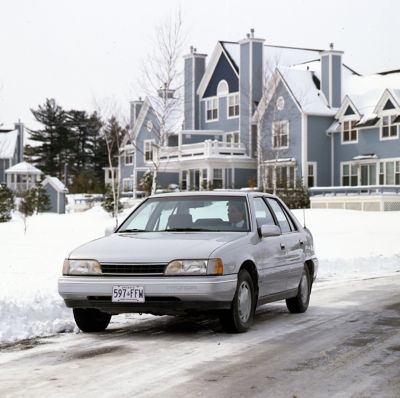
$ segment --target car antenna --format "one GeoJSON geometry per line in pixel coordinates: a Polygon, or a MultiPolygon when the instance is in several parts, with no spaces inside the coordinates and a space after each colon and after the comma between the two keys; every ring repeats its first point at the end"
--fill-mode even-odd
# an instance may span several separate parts
{"type": "Polygon", "coordinates": [[[305,207],[303,207],[303,227],[306,228],[306,220],[305,207]]]}

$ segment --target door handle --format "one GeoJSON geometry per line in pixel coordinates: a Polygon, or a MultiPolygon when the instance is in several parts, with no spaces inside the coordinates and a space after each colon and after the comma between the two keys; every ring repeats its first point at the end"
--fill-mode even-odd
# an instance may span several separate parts
{"type": "Polygon", "coordinates": [[[280,246],[281,249],[284,250],[285,250],[286,247],[285,244],[281,243],[280,246]]]}
{"type": "Polygon", "coordinates": [[[304,245],[304,241],[300,239],[299,242],[300,245],[304,245]]]}

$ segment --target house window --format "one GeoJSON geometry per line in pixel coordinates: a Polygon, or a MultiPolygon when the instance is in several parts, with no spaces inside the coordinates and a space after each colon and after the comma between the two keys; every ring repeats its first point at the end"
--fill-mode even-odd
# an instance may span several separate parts
{"type": "Polygon", "coordinates": [[[347,121],[343,121],[343,143],[356,142],[357,142],[358,138],[357,130],[355,127],[357,120],[351,120],[347,121]]]}
{"type": "Polygon", "coordinates": [[[355,164],[345,163],[347,164],[342,164],[342,186],[357,186],[358,184],[358,174],[357,167],[355,164]]]}
{"type": "Polygon", "coordinates": [[[233,133],[228,133],[225,135],[226,141],[229,145],[230,144],[233,146],[237,146],[238,143],[239,145],[239,132],[235,132],[233,133]],[[237,145],[233,145],[231,144],[235,144],[237,145]]]}
{"type": "Polygon", "coordinates": [[[314,163],[309,163],[308,166],[308,177],[307,181],[309,189],[310,188],[316,186],[316,164],[314,163]]]}
{"type": "Polygon", "coordinates": [[[396,138],[398,137],[398,124],[394,123],[396,116],[394,115],[390,115],[388,116],[383,116],[381,120],[381,139],[385,139],[396,138]]]}
{"type": "Polygon", "coordinates": [[[214,98],[206,100],[206,119],[207,121],[211,121],[218,120],[218,98],[214,98]]]}
{"type": "Polygon", "coordinates": [[[384,161],[380,162],[379,167],[379,185],[400,185],[400,160],[392,160],[390,161],[384,161]]]}
{"type": "Polygon", "coordinates": [[[275,121],[274,123],[273,121],[272,132],[272,147],[277,149],[278,148],[287,148],[288,146],[289,125],[288,121],[275,121]]]}
{"type": "Polygon", "coordinates": [[[182,171],[181,182],[181,186],[182,190],[187,190],[187,171],[182,171]]]}
{"type": "Polygon", "coordinates": [[[236,94],[228,96],[228,118],[235,117],[239,116],[239,94],[236,94]]]}
{"type": "Polygon", "coordinates": [[[145,161],[152,161],[153,159],[153,140],[145,140],[144,143],[144,153],[145,161]]]}
{"type": "Polygon", "coordinates": [[[222,169],[218,168],[220,169],[213,169],[213,187],[214,189],[223,187],[222,170],[222,169]]]}
{"type": "Polygon", "coordinates": [[[274,177],[275,179],[277,188],[292,188],[296,186],[295,175],[295,166],[291,166],[268,166],[267,169],[266,183],[268,188],[273,188],[274,184],[274,177]]]}
{"type": "Polygon", "coordinates": [[[131,152],[125,152],[125,165],[129,165],[133,164],[133,153],[131,152]]]}

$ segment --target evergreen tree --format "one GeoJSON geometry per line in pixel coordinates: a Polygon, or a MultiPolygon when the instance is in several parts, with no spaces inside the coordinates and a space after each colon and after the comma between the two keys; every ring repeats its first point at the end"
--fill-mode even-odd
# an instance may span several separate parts
{"type": "Polygon", "coordinates": [[[15,198],[14,194],[8,187],[4,186],[0,186],[0,222],[6,222],[10,220],[11,220],[11,214],[12,212],[15,208],[15,198]]]}
{"type": "Polygon", "coordinates": [[[44,187],[39,183],[34,190],[35,199],[34,204],[35,209],[37,213],[45,212],[49,210],[50,208],[50,199],[48,194],[44,187]]]}
{"type": "Polygon", "coordinates": [[[43,129],[35,130],[30,130],[30,136],[31,140],[41,144],[36,146],[30,146],[26,148],[27,156],[34,161],[35,165],[45,173],[51,175],[56,176],[61,179],[64,172],[64,165],[67,160],[68,156],[72,152],[71,142],[70,125],[68,121],[67,113],[58,105],[54,99],[46,99],[45,104],[41,105],[35,110],[31,110],[36,120],[43,125],[43,129]]]}
{"type": "MultiPolygon", "coordinates": [[[[114,218],[116,216],[115,211],[116,206],[114,206],[114,198],[112,190],[110,185],[107,185],[105,195],[105,199],[103,203],[102,204],[102,208],[103,206],[104,210],[111,214],[114,218]]],[[[119,213],[121,211],[123,207],[120,201],[118,199],[118,204],[117,208],[119,213]]]]}

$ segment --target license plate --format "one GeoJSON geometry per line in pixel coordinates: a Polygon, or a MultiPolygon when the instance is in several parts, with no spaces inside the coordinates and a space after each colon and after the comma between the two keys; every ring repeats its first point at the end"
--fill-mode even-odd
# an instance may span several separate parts
{"type": "Polygon", "coordinates": [[[141,286],[114,285],[112,291],[112,302],[136,302],[141,303],[145,302],[144,288],[141,286]]]}

